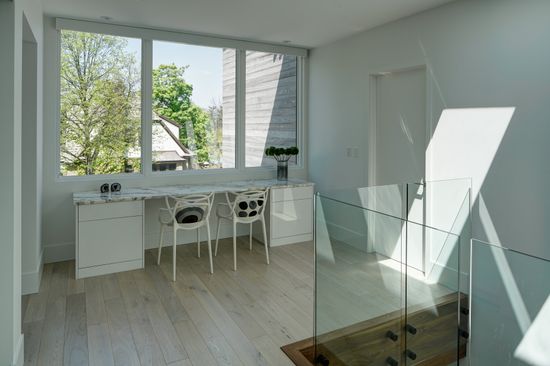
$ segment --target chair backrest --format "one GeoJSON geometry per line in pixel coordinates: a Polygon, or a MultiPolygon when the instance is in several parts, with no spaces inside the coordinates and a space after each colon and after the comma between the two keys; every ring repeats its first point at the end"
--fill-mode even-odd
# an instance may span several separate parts
{"type": "Polygon", "coordinates": [[[214,193],[208,194],[194,194],[181,197],[170,197],[170,199],[174,201],[174,206],[170,206],[169,198],[165,196],[165,202],[171,213],[172,218],[174,222],[180,225],[185,225],[194,226],[209,219],[210,214],[213,201],[214,193]]]}
{"type": "Polygon", "coordinates": [[[235,197],[232,201],[229,197],[229,194],[226,194],[227,200],[234,217],[241,221],[254,221],[260,218],[264,213],[265,207],[267,203],[269,188],[264,189],[266,190],[250,190],[241,192],[229,193],[235,197]]]}

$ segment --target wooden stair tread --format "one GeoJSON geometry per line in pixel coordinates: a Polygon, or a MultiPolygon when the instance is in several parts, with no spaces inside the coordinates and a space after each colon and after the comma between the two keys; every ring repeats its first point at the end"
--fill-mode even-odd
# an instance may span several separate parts
{"type": "Polygon", "coordinates": [[[457,353],[461,359],[466,355],[466,342],[461,337],[458,343],[459,306],[458,301],[462,304],[467,302],[467,296],[457,292],[437,298],[431,303],[418,304],[408,308],[408,315],[402,309],[317,336],[317,350],[316,352],[314,339],[310,338],[282,347],[286,355],[297,365],[312,365],[316,355],[321,354],[330,360],[330,366],[373,365],[385,365],[387,357],[390,356],[399,361],[404,361],[404,355],[400,353],[405,349],[405,345],[417,354],[417,359],[411,364],[429,366],[446,365],[456,360],[457,353]],[[404,329],[406,322],[413,325],[418,330],[415,335],[408,334],[404,329]],[[387,338],[386,334],[389,329],[400,336],[399,340],[394,342],[387,338]]]}

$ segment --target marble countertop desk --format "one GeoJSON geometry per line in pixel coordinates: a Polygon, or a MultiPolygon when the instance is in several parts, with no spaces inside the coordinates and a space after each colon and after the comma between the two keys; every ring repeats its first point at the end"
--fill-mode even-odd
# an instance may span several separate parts
{"type": "Polygon", "coordinates": [[[313,185],[313,183],[297,179],[290,179],[286,181],[281,181],[274,179],[256,180],[234,181],[212,184],[194,184],[171,186],[163,186],[147,188],[130,188],[124,189],[119,193],[110,193],[104,194],[95,191],[89,192],[79,192],[73,194],[73,203],[76,205],[97,204],[115,202],[129,201],[162,198],[166,196],[172,196],[176,197],[191,194],[206,194],[212,192],[218,193],[243,191],[250,189],[264,189],[268,187],[277,188],[290,188],[313,185]]]}

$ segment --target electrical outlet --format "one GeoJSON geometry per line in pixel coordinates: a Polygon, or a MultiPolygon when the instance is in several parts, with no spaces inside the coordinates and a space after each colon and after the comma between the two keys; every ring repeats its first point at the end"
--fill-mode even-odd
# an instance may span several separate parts
{"type": "Polygon", "coordinates": [[[352,149],[351,147],[347,147],[346,150],[346,156],[348,157],[352,157],[352,149]]]}

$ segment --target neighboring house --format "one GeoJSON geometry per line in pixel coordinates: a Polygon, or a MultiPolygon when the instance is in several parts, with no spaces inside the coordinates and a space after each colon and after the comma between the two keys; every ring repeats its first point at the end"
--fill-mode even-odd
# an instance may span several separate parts
{"type": "Polygon", "coordinates": [[[153,171],[180,170],[193,169],[195,161],[195,154],[180,142],[179,137],[179,131],[180,127],[178,123],[160,115],[155,114],[153,118],[152,133],[152,151],[153,171]]]}
{"type": "MultiPolygon", "coordinates": [[[[152,171],[159,171],[182,170],[192,169],[196,169],[195,153],[180,142],[179,137],[179,131],[180,127],[178,123],[163,116],[154,114],[152,128],[152,171]]],[[[141,155],[140,150],[134,150],[129,152],[128,157],[140,159],[141,155]]]]}
{"type": "MultiPolygon", "coordinates": [[[[152,171],[158,171],[177,170],[196,169],[196,154],[179,141],[179,132],[180,126],[175,122],[163,116],[154,114],[152,128],[152,171]]],[[[141,158],[141,149],[137,148],[129,151],[127,155],[130,162],[126,172],[133,172],[132,160],[141,158]]],[[[73,142],[68,141],[68,150],[75,153],[79,151],[80,147],[73,142]]],[[[68,154],[61,153],[61,164],[64,165],[70,162],[72,157],[68,154]]],[[[65,172],[64,175],[75,175],[75,172],[65,172]]]]}

